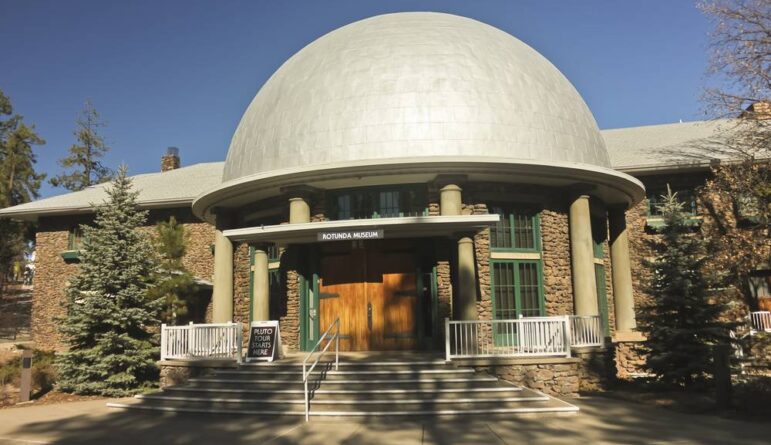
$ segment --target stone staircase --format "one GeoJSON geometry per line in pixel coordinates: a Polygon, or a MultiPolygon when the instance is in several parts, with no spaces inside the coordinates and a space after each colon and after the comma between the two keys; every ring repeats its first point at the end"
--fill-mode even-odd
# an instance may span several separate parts
{"type": "MultiPolygon", "coordinates": [[[[479,414],[493,414],[516,415],[541,413],[570,414],[578,412],[577,407],[539,392],[513,385],[469,368],[461,368],[446,364],[443,360],[412,359],[347,361],[341,357],[339,370],[334,370],[334,363],[320,363],[312,378],[310,415],[314,417],[439,416],[455,416],[479,414]]],[[[304,392],[301,363],[245,364],[233,370],[219,370],[202,377],[194,378],[184,385],[168,387],[158,392],[136,396],[135,400],[129,403],[111,403],[107,405],[115,408],[175,412],[296,416],[304,416],[304,392]]]]}

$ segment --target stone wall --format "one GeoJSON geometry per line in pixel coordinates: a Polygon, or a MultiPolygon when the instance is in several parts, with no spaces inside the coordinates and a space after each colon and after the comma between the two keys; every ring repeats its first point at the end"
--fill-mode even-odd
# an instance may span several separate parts
{"type": "MultiPolygon", "coordinates": [[[[36,235],[36,271],[33,281],[33,294],[31,324],[32,336],[37,348],[47,350],[62,350],[64,346],[61,335],[58,330],[57,318],[65,316],[67,302],[65,290],[70,277],[78,272],[78,263],[66,263],[60,254],[69,249],[69,233],[72,228],[91,221],[88,217],[41,218],[36,235]]],[[[183,212],[178,219],[183,223],[188,234],[186,255],[183,259],[183,263],[191,273],[204,280],[211,280],[213,271],[213,258],[211,249],[214,239],[214,228],[206,223],[187,221],[190,217],[183,212]]],[[[172,211],[168,211],[158,215],[152,214],[147,226],[140,229],[151,235],[155,234],[154,223],[160,220],[167,220],[172,211]]]]}
{"type": "Polygon", "coordinates": [[[282,343],[284,347],[287,351],[297,351],[301,350],[300,339],[300,311],[301,289],[301,278],[300,263],[304,256],[302,247],[294,246],[286,250],[283,254],[281,260],[281,273],[285,280],[286,296],[286,311],[278,316],[280,327],[282,343]]]}
{"type": "MultiPolygon", "coordinates": [[[[521,364],[474,366],[477,371],[484,371],[516,385],[522,386],[540,391],[551,396],[562,397],[577,397],[580,390],[580,361],[576,359],[565,359],[555,363],[543,363],[521,364]]],[[[548,362],[547,358],[544,362],[548,362]]]]}
{"type": "Polygon", "coordinates": [[[250,307],[251,303],[250,286],[251,265],[249,247],[247,243],[236,243],[233,247],[233,321],[242,323],[244,347],[248,342],[248,332],[250,321],[250,307]]]}
{"type": "Polygon", "coordinates": [[[646,362],[646,356],[644,352],[642,343],[638,341],[632,342],[619,341],[614,343],[615,351],[615,362],[616,376],[621,379],[628,379],[637,375],[641,375],[647,372],[645,364],[646,362]]]}
{"type": "Polygon", "coordinates": [[[32,337],[36,348],[46,350],[61,350],[64,346],[61,341],[56,318],[65,316],[67,300],[65,290],[69,278],[77,272],[78,268],[76,264],[65,263],[60,254],[68,248],[69,232],[65,230],[47,230],[41,223],[41,228],[36,235],[36,270],[33,279],[33,298],[32,303],[31,326],[32,337]]]}
{"type": "Polygon", "coordinates": [[[570,259],[570,245],[568,219],[567,210],[556,206],[542,210],[540,218],[542,243],[543,281],[546,316],[574,314],[571,264],[570,259]]]}
{"type": "Polygon", "coordinates": [[[597,391],[605,386],[609,380],[615,376],[615,365],[609,349],[603,348],[575,348],[571,351],[574,357],[580,359],[579,372],[580,383],[579,387],[580,391],[585,392],[597,391]]]}
{"type": "Polygon", "coordinates": [[[224,363],[226,362],[208,364],[203,362],[199,363],[167,361],[159,363],[160,371],[160,387],[163,388],[170,386],[187,384],[190,379],[207,375],[215,371],[235,368],[238,365],[234,362],[224,363]]]}

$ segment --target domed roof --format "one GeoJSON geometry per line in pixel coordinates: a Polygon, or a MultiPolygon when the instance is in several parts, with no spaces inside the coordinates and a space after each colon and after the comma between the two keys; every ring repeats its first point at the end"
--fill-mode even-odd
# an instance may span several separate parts
{"type": "Polygon", "coordinates": [[[232,139],[223,173],[223,182],[285,169],[397,158],[444,156],[582,164],[610,168],[609,158],[592,114],[576,90],[555,66],[527,45],[503,31],[471,19],[448,14],[419,12],[381,15],[346,25],[312,42],[284,63],[259,91],[244,114],[232,139]]]}

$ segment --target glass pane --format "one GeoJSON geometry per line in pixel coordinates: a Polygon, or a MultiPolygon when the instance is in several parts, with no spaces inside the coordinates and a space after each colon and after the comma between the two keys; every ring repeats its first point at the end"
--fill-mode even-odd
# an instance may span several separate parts
{"type": "Polygon", "coordinates": [[[522,306],[520,312],[524,317],[540,316],[540,301],[539,292],[540,284],[538,280],[538,264],[535,262],[523,262],[518,264],[520,301],[522,306]]]}
{"type": "Polygon", "coordinates": [[[512,241],[510,217],[508,213],[502,207],[491,207],[491,213],[499,215],[501,218],[495,225],[491,227],[491,247],[496,248],[512,248],[512,241]]]}
{"type": "Polygon", "coordinates": [[[351,196],[348,194],[337,196],[337,204],[338,212],[337,219],[342,220],[351,219],[351,196]]]}
{"type": "Polygon", "coordinates": [[[524,210],[516,210],[513,216],[514,222],[514,247],[518,249],[535,249],[534,213],[524,210]]]}
{"type": "Polygon", "coordinates": [[[379,193],[379,207],[378,212],[381,217],[398,217],[400,212],[399,193],[398,191],[385,191],[379,193]]]}
{"type": "Polygon", "coordinates": [[[509,262],[493,263],[494,274],[493,291],[495,296],[494,319],[509,319],[516,318],[515,292],[514,279],[514,264],[509,262]]]}

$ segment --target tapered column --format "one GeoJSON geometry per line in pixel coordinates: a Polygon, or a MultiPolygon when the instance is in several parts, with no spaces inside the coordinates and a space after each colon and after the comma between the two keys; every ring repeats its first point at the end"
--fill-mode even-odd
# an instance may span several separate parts
{"type": "Polygon", "coordinates": [[[214,265],[212,305],[212,321],[216,323],[232,322],[233,314],[233,246],[231,241],[223,235],[222,231],[215,230],[214,265]]]}
{"type": "Polygon", "coordinates": [[[460,215],[462,208],[462,201],[461,194],[462,190],[458,185],[452,184],[448,184],[440,189],[440,215],[444,216],[447,215],[460,215]]]}
{"type": "Polygon", "coordinates": [[[589,199],[589,195],[581,195],[571,203],[569,213],[569,225],[571,253],[572,276],[576,315],[598,315],[598,303],[594,265],[593,245],[589,199]]]}
{"type": "Polygon", "coordinates": [[[636,326],[634,307],[633,290],[629,246],[625,215],[625,208],[615,207],[609,209],[610,253],[612,268],[612,279],[616,324],[616,331],[625,332],[634,330],[636,326]]]}
{"type": "Polygon", "coordinates": [[[456,298],[455,319],[462,320],[476,320],[478,317],[476,305],[476,286],[475,273],[474,246],[472,238],[468,237],[463,237],[458,240],[458,290],[456,298]]]}
{"type": "Polygon", "coordinates": [[[267,249],[263,246],[257,246],[254,251],[253,279],[252,311],[253,321],[260,321],[269,320],[270,313],[269,310],[269,279],[268,258],[267,249]]]}
{"type": "Polygon", "coordinates": [[[304,223],[310,223],[310,207],[306,198],[302,197],[293,197],[289,199],[289,224],[304,223]]]}

